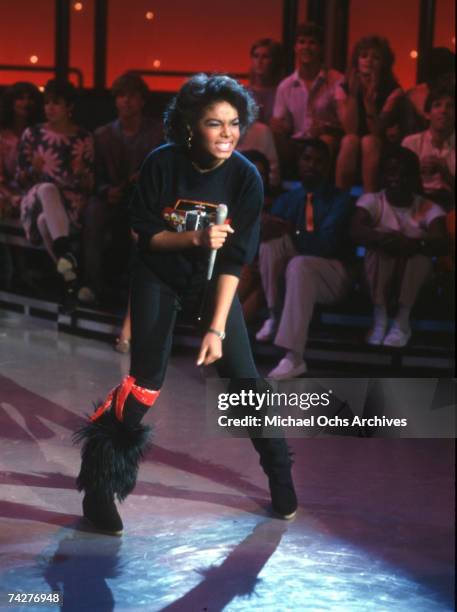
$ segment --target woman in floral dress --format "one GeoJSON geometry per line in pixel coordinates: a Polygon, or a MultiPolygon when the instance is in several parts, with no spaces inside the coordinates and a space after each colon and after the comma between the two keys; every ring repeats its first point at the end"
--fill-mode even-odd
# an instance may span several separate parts
{"type": "Polygon", "coordinates": [[[81,216],[94,182],[93,157],[93,139],[89,132],[73,123],[72,116],[76,89],[69,83],[52,80],[46,84],[44,95],[46,122],[25,130],[19,146],[18,171],[18,182],[29,188],[21,202],[21,220],[28,240],[33,244],[43,243],[56,264],[57,272],[62,275],[65,285],[65,302],[68,308],[74,307],[76,297],[77,275],[77,261],[71,245],[70,236],[81,229],[81,216]]]}

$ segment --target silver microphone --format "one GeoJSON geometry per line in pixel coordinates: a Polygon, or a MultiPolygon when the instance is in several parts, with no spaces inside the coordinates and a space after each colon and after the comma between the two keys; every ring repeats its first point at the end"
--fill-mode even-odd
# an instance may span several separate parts
{"type": "MultiPolygon", "coordinates": [[[[228,207],[224,204],[218,204],[216,211],[216,224],[219,225],[225,224],[224,223],[227,218],[228,212],[228,207]]],[[[207,277],[208,282],[211,280],[216,259],[217,249],[211,249],[208,266],[207,277]]]]}

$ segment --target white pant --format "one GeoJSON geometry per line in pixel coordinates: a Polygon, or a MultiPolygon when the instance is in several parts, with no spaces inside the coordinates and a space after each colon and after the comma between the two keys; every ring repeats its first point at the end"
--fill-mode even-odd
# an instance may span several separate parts
{"type": "Polygon", "coordinates": [[[310,255],[298,255],[289,236],[286,235],[280,238],[261,243],[259,253],[259,267],[268,307],[274,311],[279,305],[278,287],[280,279],[285,274],[285,299],[274,344],[301,354],[305,349],[308,333],[308,329],[316,303],[329,304],[337,301],[343,297],[350,285],[350,276],[344,264],[339,260],[310,255]]]}

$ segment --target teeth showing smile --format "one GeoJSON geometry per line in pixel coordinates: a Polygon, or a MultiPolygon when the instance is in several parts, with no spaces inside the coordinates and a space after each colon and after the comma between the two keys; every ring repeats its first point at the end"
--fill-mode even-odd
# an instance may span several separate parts
{"type": "Polygon", "coordinates": [[[216,143],[216,145],[215,145],[218,150],[222,152],[227,152],[231,150],[231,148],[232,144],[229,142],[224,143],[220,142],[222,143],[216,143]]]}

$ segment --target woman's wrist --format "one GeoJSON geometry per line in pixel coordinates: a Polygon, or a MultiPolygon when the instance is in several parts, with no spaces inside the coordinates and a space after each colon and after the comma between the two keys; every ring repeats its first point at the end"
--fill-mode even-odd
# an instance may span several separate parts
{"type": "Polygon", "coordinates": [[[207,333],[213,334],[217,336],[220,340],[224,340],[226,336],[225,331],[220,330],[212,327],[209,327],[207,331],[207,333]]]}

